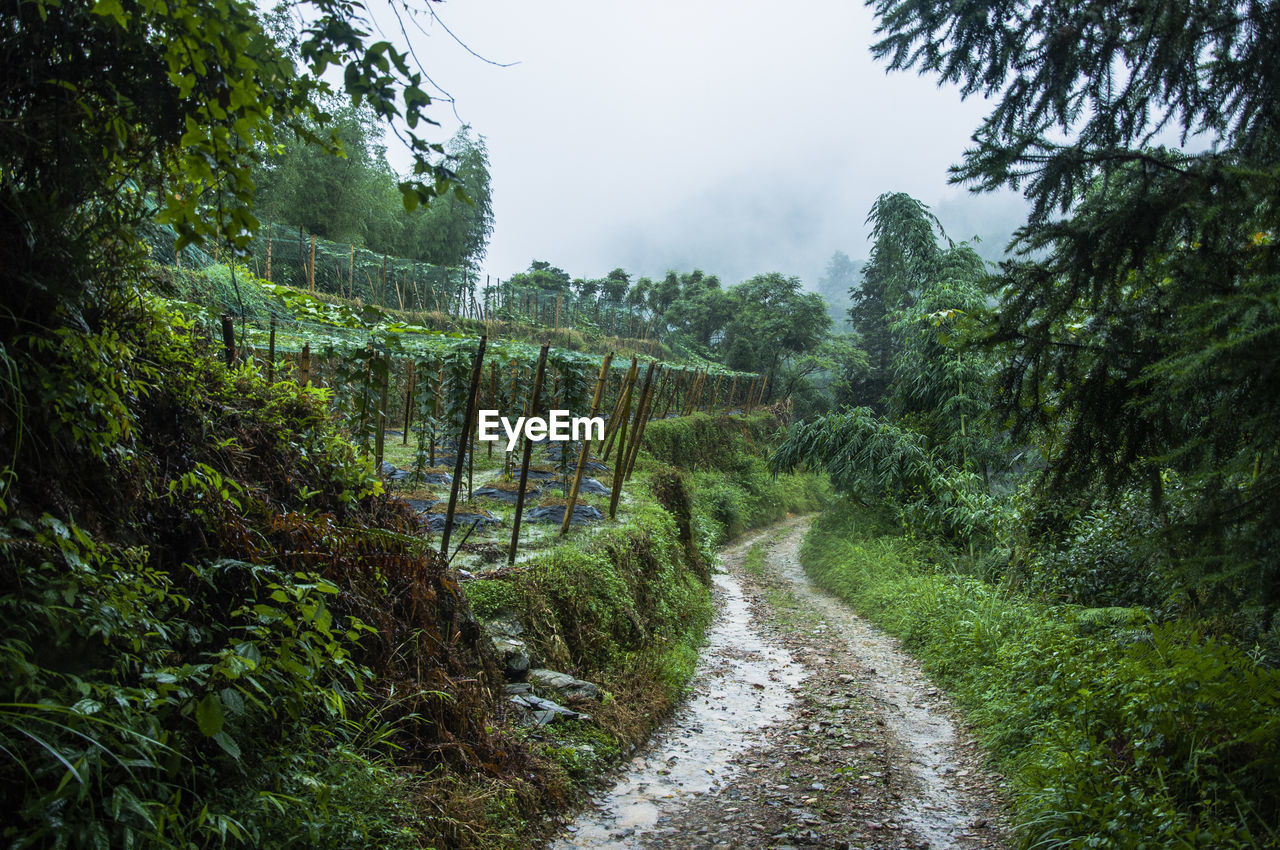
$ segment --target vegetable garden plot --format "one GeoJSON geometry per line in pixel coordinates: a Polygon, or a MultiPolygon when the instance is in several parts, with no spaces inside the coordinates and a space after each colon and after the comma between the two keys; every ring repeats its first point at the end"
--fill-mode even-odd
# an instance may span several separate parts
{"type": "Polygon", "coordinates": [[[607,515],[613,519],[637,457],[647,423],[653,419],[702,411],[750,410],[765,400],[767,376],[677,366],[658,361],[614,363],[612,358],[506,340],[477,339],[400,322],[379,308],[332,303],[287,286],[267,286],[290,318],[275,317],[263,325],[242,321],[237,332],[234,321],[220,322],[228,359],[323,390],[341,430],[372,459],[389,485],[428,505],[428,528],[444,537],[468,525],[458,517],[451,524],[445,504],[480,498],[499,508],[500,514],[477,514],[479,525],[511,527],[510,559],[520,544],[520,518],[560,523],[562,534],[572,525],[604,518],[606,505],[579,504],[581,499],[607,496],[607,515]],[[557,441],[521,432],[493,441],[477,440],[479,410],[496,411],[514,421],[562,410],[570,417],[599,417],[604,423],[603,440],[557,441]],[[425,500],[420,489],[427,485],[449,491],[425,500]],[[526,507],[518,482],[526,481],[524,499],[544,502],[526,507]],[[509,502],[516,504],[510,518],[504,515],[509,502]]]}

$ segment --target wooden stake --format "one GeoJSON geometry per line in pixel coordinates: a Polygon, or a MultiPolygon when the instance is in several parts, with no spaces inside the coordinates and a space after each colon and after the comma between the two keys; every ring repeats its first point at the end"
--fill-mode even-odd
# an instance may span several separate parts
{"type": "Polygon", "coordinates": [[[628,380],[624,387],[620,402],[622,413],[619,429],[620,435],[620,447],[617,455],[611,493],[609,515],[610,519],[615,518],[617,505],[619,500],[625,471],[624,460],[625,450],[621,447],[625,445],[627,425],[627,416],[629,412],[631,393],[636,374],[636,360],[633,356],[632,365],[628,375],[628,380]]]}
{"type": "MultiPolygon", "coordinates": [[[[441,360],[433,407],[433,419],[435,423],[439,422],[441,405],[444,385],[444,364],[441,360]]],[[[435,467],[436,430],[434,424],[429,439],[429,466],[435,467]]]]}
{"type": "Polygon", "coordinates": [[[384,252],[384,258],[381,270],[380,281],[380,299],[381,305],[385,307],[387,306],[386,291],[386,282],[387,256],[384,252]]]}
{"type": "MultiPolygon", "coordinates": [[[[497,407],[497,365],[495,361],[491,366],[489,400],[491,404],[497,407]]],[[[491,459],[493,451],[494,440],[486,441],[487,449],[487,457],[491,459]]]]}
{"type": "Polygon", "coordinates": [[[404,428],[402,438],[402,445],[408,445],[409,434],[411,425],[411,414],[414,392],[416,388],[416,361],[410,359],[408,365],[406,383],[404,428]]]}
{"type": "Polygon", "coordinates": [[[690,415],[693,411],[697,409],[700,398],[702,388],[706,374],[706,369],[699,372],[695,372],[694,380],[686,395],[684,402],[685,414],[690,415]]]}
{"type": "Polygon", "coordinates": [[[629,479],[633,467],[640,448],[640,441],[646,426],[648,409],[651,399],[655,362],[651,362],[647,371],[636,413],[631,442],[626,455],[624,470],[624,479],[629,479]]]}
{"type": "MultiPolygon", "coordinates": [[[[561,528],[561,535],[568,533],[572,513],[576,504],[585,467],[589,453],[590,440],[584,436],[561,528]]],[[[609,352],[602,362],[590,410],[589,417],[596,417],[602,402],[609,368],[611,364],[613,353],[609,352]]]]}
{"type": "Polygon", "coordinates": [[[224,354],[226,366],[230,368],[234,365],[235,359],[235,351],[234,324],[232,318],[226,314],[221,315],[221,325],[224,348],[224,354]]]}
{"type": "Polygon", "coordinates": [[[375,469],[380,470],[384,456],[386,420],[389,397],[389,380],[391,365],[390,356],[382,358],[381,374],[377,376],[378,393],[377,398],[377,410],[375,418],[375,469]]]}
{"type": "MultiPolygon", "coordinates": [[[[510,548],[508,556],[508,565],[514,565],[518,544],[518,537],[522,514],[528,477],[528,472],[533,446],[533,440],[526,440],[523,451],[515,512],[513,519],[513,528],[510,548]]],[[[541,348],[530,401],[530,415],[536,415],[541,388],[544,376],[549,344],[545,342],[541,348]]]]}
{"type": "Polygon", "coordinates": [[[662,412],[659,418],[664,419],[667,417],[673,404],[680,395],[681,390],[687,374],[687,370],[683,367],[672,382],[668,382],[672,384],[662,412]]]}
{"type": "Polygon", "coordinates": [[[316,242],[316,235],[312,233],[310,243],[310,257],[308,265],[308,287],[310,291],[314,293],[315,289],[315,264],[316,242]]]}
{"type": "Polygon", "coordinates": [[[269,347],[268,352],[268,369],[267,380],[268,384],[274,383],[275,350],[276,346],[276,337],[277,323],[274,317],[270,321],[269,347]]]}
{"type": "Polygon", "coordinates": [[[448,558],[448,544],[451,533],[464,462],[474,420],[474,414],[487,338],[481,335],[473,363],[467,405],[465,410],[463,426],[456,442],[456,454],[454,472],[446,514],[446,521],[442,536],[440,553],[442,557],[448,558]]]}
{"type": "MultiPolygon", "coordinates": [[[[515,400],[518,375],[518,365],[516,361],[512,359],[512,367],[510,389],[508,396],[508,406],[513,405],[515,400]]],[[[512,459],[510,451],[505,451],[504,458],[504,479],[510,480],[512,459]]]]}
{"type": "Polygon", "coordinates": [[[602,460],[607,462],[616,438],[620,430],[625,440],[626,423],[630,413],[630,407],[631,391],[636,379],[638,366],[637,358],[633,355],[630,368],[620,387],[620,391],[614,414],[611,418],[612,429],[606,436],[606,443],[602,457],[602,460]]]}
{"type": "Polygon", "coordinates": [[[300,360],[299,376],[301,385],[306,386],[310,385],[311,361],[311,356],[309,343],[304,343],[301,351],[300,360]]]}

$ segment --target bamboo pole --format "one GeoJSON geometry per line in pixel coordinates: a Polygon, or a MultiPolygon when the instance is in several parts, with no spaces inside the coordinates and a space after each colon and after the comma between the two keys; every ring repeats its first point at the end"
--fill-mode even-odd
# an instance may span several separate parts
{"type": "Polygon", "coordinates": [[[384,456],[387,410],[389,399],[389,381],[391,365],[390,356],[385,356],[382,361],[381,373],[378,377],[377,413],[375,419],[375,469],[381,469],[384,456]]]}
{"type": "Polygon", "coordinates": [[[708,369],[704,369],[695,376],[694,384],[689,393],[689,397],[686,401],[687,414],[690,414],[701,408],[701,402],[708,373],[708,369]]]}
{"type": "Polygon", "coordinates": [[[313,294],[315,290],[315,264],[316,242],[316,235],[312,233],[310,241],[310,256],[308,264],[308,288],[313,294]]]}
{"type": "Polygon", "coordinates": [[[277,322],[274,316],[270,321],[270,327],[268,357],[268,369],[267,380],[268,384],[274,383],[275,352],[276,348],[276,338],[277,322]]]}
{"type": "MultiPolygon", "coordinates": [[[[584,435],[569,496],[561,528],[561,535],[566,534],[569,530],[572,513],[576,504],[585,467],[589,453],[590,440],[584,435]]],[[[590,410],[589,417],[596,417],[602,402],[609,369],[614,353],[609,352],[602,362],[590,410]]]]}
{"type": "MultiPolygon", "coordinates": [[[[510,390],[508,395],[509,405],[514,404],[515,399],[518,375],[518,363],[513,359],[511,375],[510,390]]],[[[512,459],[510,451],[505,451],[504,456],[504,479],[510,480],[512,459]]]]}
{"type": "Polygon", "coordinates": [[[448,543],[451,535],[459,487],[472,426],[474,421],[473,415],[478,390],[487,338],[481,335],[474,359],[463,425],[457,440],[454,473],[451,484],[449,501],[447,506],[445,524],[442,534],[440,553],[442,557],[448,558],[448,543]]]}
{"type": "Polygon", "coordinates": [[[673,381],[668,380],[670,391],[668,395],[660,418],[665,419],[669,412],[672,404],[678,395],[686,375],[686,369],[682,368],[673,381]]]}
{"type": "MultiPolygon", "coordinates": [[[[625,450],[620,446],[616,459],[610,500],[609,517],[614,520],[616,514],[616,510],[621,491],[625,469],[624,464],[625,450]]],[[[623,389],[621,399],[622,418],[619,428],[621,443],[625,444],[626,437],[627,421],[626,415],[629,411],[631,393],[636,374],[636,361],[633,356],[632,365],[628,375],[628,380],[623,389]]]]}
{"type": "Polygon", "coordinates": [[[621,430],[625,438],[626,422],[630,412],[631,389],[635,382],[638,366],[637,358],[633,355],[631,365],[620,387],[614,414],[611,418],[612,429],[606,435],[606,444],[602,456],[602,460],[607,462],[613,447],[615,439],[621,430]]]}
{"type": "Polygon", "coordinates": [[[714,386],[711,399],[708,408],[709,412],[714,413],[717,408],[717,402],[719,390],[721,386],[724,374],[720,373],[714,386]]]}
{"type": "MultiPolygon", "coordinates": [[[[518,487],[511,542],[508,558],[508,565],[514,565],[518,544],[518,536],[522,515],[528,476],[528,472],[533,446],[533,440],[526,440],[523,449],[520,477],[518,487]]],[[[549,343],[544,343],[541,348],[530,401],[530,415],[536,415],[539,396],[544,376],[549,343]]]]}
{"type": "Polygon", "coordinates": [[[269,221],[267,236],[266,277],[265,278],[268,282],[272,282],[272,263],[273,233],[273,215],[269,221]]]}
{"type": "MultiPolygon", "coordinates": [[[[491,362],[489,400],[496,408],[497,402],[497,363],[491,362]]],[[[494,440],[486,440],[487,450],[487,457],[491,459],[493,451],[494,440]]]]}
{"type": "Polygon", "coordinates": [[[435,423],[439,422],[444,384],[444,365],[442,360],[437,377],[436,389],[433,401],[433,411],[432,415],[433,423],[429,437],[429,466],[435,467],[436,443],[436,427],[435,423]]]}
{"type": "Polygon", "coordinates": [[[408,441],[411,424],[411,413],[414,393],[416,388],[416,361],[410,359],[408,366],[406,384],[405,407],[405,416],[403,433],[402,438],[402,445],[407,445],[408,441]]]}
{"type": "Polygon", "coordinates": [[[232,318],[226,314],[221,314],[221,326],[224,349],[224,357],[226,366],[230,368],[234,365],[235,359],[235,351],[234,324],[232,318]]]}
{"type": "Polygon", "coordinates": [[[647,423],[647,415],[653,389],[654,364],[652,361],[647,371],[638,405],[632,436],[631,444],[627,453],[624,470],[624,479],[629,479],[640,448],[640,442],[647,423]]]}
{"type": "Polygon", "coordinates": [[[300,385],[305,386],[309,386],[311,382],[311,355],[309,343],[304,343],[300,355],[300,370],[299,368],[300,385]]]}

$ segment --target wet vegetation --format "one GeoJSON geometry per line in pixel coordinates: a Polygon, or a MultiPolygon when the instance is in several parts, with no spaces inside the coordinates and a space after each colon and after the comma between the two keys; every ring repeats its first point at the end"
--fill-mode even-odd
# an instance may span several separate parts
{"type": "Polygon", "coordinates": [[[1033,847],[1275,846],[1278,832],[1277,614],[1275,379],[1280,323],[1276,305],[1276,114],[1260,86],[1276,77],[1266,29],[1276,18],[1273,8],[1166,3],[1104,10],[1059,3],[1006,10],[1014,27],[925,0],[876,2],[883,39],[873,50],[896,68],[916,68],[990,97],[994,106],[953,175],[984,188],[1021,187],[1033,207],[1005,262],[988,270],[966,245],[950,241],[928,209],[905,195],[885,194],[870,211],[875,247],[852,294],[851,322],[867,355],[866,367],[843,387],[845,408],[793,426],[775,459],[776,469],[819,468],[827,471],[844,502],[817,524],[804,556],[814,576],[903,638],[966,703],[1016,782],[1022,840],[1033,847]],[[1159,131],[1179,130],[1184,150],[1154,144],[1159,131]]]}
{"type": "Polygon", "coordinates": [[[306,28],[238,2],[6,0],[0,30],[0,773],[4,841],[16,847],[519,847],[538,839],[555,813],[640,742],[682,695],[710,614],[714,548],[750,528],[824,508],[803,553],[812,576],[904,640],[963,702],[1013,781],[1021,840],[1029,847],[1263,846],[1280,834],[1278,342],[1276,12],[1269,4],[1026,4],[981,14],[928,0],[877,0],[881,59],[947,79],[994,104],[954,174],[979,189],[1022,188],[1032,212],[998,267],[949,237],[925,204],[887,190],[868,213],[874,248],[861,266],[837,252],[815,295],[790,275],[770,271],[730,285],[700,270],[580,279],[542,259],[502,281],[477,270],[493,224],[486,141],[469,127],[444,144],[428,141],[424,77],[405,51],[366,35],[353,5],[310,0],[306,28]],[[532,414],[553,406],[608,419],[603,446],[469,445],[478,406],[532,414]],[[500,640],[584,689],[547,725],[524,711],[555,689],[511,673],[500,640]],[[407,174],[391,172],[378,128],[390,122],[415,159],[407,174]],[[586,519],[562,530],[533,513],[574,502],[586,519]]]}

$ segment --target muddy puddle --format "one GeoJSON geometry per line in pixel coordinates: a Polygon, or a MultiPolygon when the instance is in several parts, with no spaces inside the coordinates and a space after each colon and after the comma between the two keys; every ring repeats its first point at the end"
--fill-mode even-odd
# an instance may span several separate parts
{"type": "MultiPolygon", "coordinates": [[[[708,632],[688,699],[644,750],[632,760],[625,774],[611,790],[595,798],[593,808],[577,818],[551,848],[639,847],[638,838],[651,830],[665,815],[697,795],[713,794],[735,768],[729,763],[736,754],[755,743],[761,729],[783,718],[794,699],[793,690],[806,673],[787,650],[766,639],[753,622],[750,609],[738,580],[728,573],[714,575],[719,615],[708,632]]],[[[758,537],[725,551],[723,558],[740,557],[758,537]]]]}

